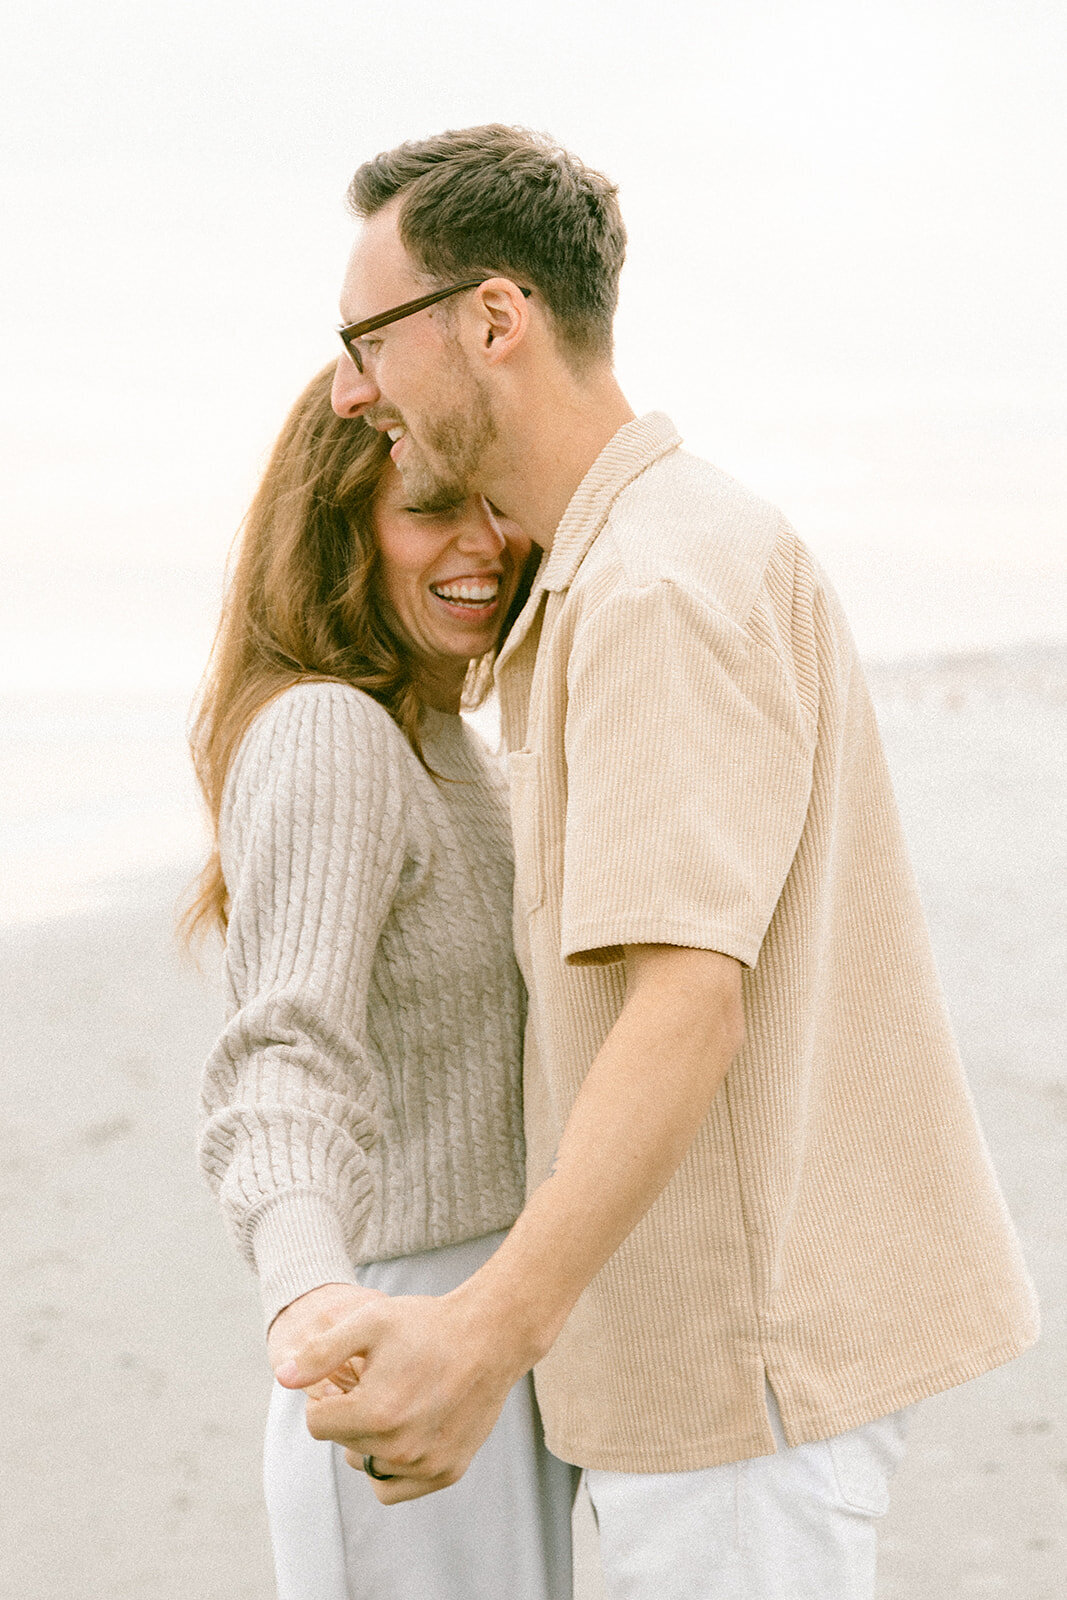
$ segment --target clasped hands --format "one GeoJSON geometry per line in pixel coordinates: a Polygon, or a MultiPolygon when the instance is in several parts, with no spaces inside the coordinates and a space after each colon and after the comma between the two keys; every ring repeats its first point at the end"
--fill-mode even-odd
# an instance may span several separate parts
{"type": "Polygon", "coordinates": [[[389,1481],[372,1481],[373,1492],[384,1505],[417,1498],[456,1483],[495,1424],[508,1392],[527,1367],[495,1332],[464,1286],[444,1296],[390,1296],[354,1285],[326,1284],[300,1297],[275,1318],[268,1335],[268,1351],[277,1381],[285,1387],[306,1391],[307,1425],[313,1437],[343,1446],[349,1464],[362,1470],[364,1457],[373,1455],[376,1472],[391,1474],[389,1481]]]}

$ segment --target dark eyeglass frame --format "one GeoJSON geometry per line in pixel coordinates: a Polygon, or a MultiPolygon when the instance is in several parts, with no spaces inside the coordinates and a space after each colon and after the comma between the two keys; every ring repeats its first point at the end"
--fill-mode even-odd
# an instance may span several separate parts
{"type": "MultiPolygon", "coordinates": [[[[364,371],[362,354],[358,350],[356,342],[366,334],[415,314],[444,299],[460,292],[477,287],[490,280],[486,276],[450,286],[401,304],[387,311],[360,322],[343,325],[336,329],[347,352],[361,375],[364,371]]],[[[533,291],[528,288],[521,288],[522,295],[528,298],[533,291]]]]}

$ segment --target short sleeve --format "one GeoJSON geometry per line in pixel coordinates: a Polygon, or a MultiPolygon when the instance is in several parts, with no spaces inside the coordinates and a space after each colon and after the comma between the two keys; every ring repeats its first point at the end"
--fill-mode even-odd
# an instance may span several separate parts
{"type": "Polygon", "coordinates": [[[713,608],[700,593],[671,580],[614,591],[577,627],[569,662],[566,735],[567,797],[561,936],[563,958],[576,963],[617,959],[624,944],[663,943],[715,950],[753,966],[797,849],[811,795],[814,729],[786,661],[771,647],[713,608]]]}

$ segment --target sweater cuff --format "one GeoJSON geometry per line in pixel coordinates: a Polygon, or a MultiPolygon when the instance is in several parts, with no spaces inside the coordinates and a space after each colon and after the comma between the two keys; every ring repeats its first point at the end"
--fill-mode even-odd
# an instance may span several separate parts
{"type": "Polygon", "coordinates": [[[329,1199],[313,1191],[291,1191],[276,1197],[255,1221],[252,1242],[267,1330],[279,1312],[299,1296],[326,1283],[358,1283],[338,1214],[329,1199]]]}

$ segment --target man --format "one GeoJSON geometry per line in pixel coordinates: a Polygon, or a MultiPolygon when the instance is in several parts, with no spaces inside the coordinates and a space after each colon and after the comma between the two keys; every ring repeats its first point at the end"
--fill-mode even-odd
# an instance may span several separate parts
{"type": "MultiPolygon", "coordinates": [[[[948,1032],[871,710],[846,624],[821,572],[777,512],[684,450],[666,417],[635,418],[611,371],[611,325],[625,240],[612,185],[548,142],[518,130],[488,126],[400,147],[359,169],[349,199],[364,224],[345,278],[334,408],[387,431],[410,497],[428,509],[477,490],[546,551],[529,600],[496,667],[511,773],[516,856],[516,945],[532,997],[525,1063],[529,1200],[503,1247],[462,1289],[439,1299],[382,1302],[336,1285],[308,1295],[303,1329],[271,1352],[283,1384],[347,1388],[309,1403],[309,1427],[371,1462],[381,1500],[398,1502],[454,1483],[489,1431],[509,1386],[534,1363],[549,1448],[587,1470],[609,1595],[857,1598],[873,1594],[874,1526],[900,1446],[900,1410],[1015,1356],[1037,1336],[1034,1304],[948,1032]]],[[[693,302],[683,293],[665,303],[658,336],[690,327],[693,302]]]]}

